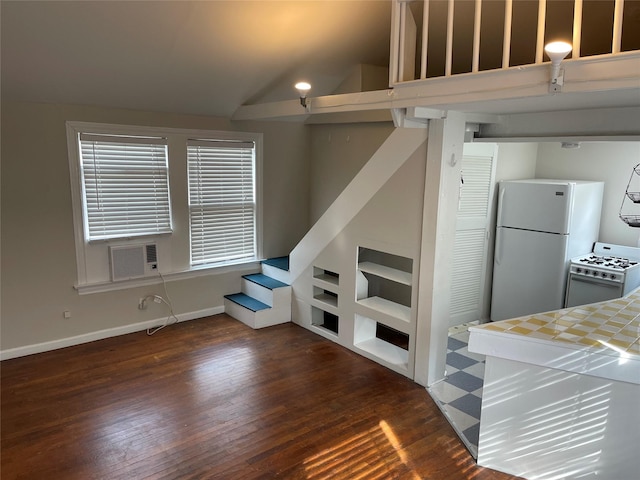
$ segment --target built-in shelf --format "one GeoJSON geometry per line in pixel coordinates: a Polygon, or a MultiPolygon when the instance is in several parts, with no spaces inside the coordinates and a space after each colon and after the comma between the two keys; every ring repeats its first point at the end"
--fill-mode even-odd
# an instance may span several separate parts
{"type": "Polygon", "coordinates": [[[311,322],[313,326],[321,328],[332,333],[333,334],[338,335],[339,331],[339,317],[331,313],[316,307],[312,307],[312,317],[311,322]]]}
{"type": "Polygon", "coordinates": [[[359,299],[357,303],[368,308],[398,319],[408,323],[411,321],[411,308],[377,296],[359,299]]]}
{"type": "Polygon", "coordinates": [[[409,340],[409,335],[400,332],[380,324],[374,320],[365,316],[356,314],[355,316],[354,335],[354,346],[366,352],[370,355],[402,369],[407,369],[409,354],[408,350],[409,340]]]}
{"type": "Polygon", "coordinates": [[[339,275],[338,273],[315,266],[313,268],[313,276],[314,284],[319,286],[333,290],[337,290],[339,286],[339,275]]]}
{"type": "Polygon", "coordinates": [[[363,247],[359,247],[358,252],[356,279],[356,299],[354,325],[354,347],[370,358],[378,361],[401,373],[410,374],[413,368],[409,366],[410,351],[414,342],[415,324],[411,310],[413,291],[412,287],[413,267],[413,259],[363,247]]]}
{"type": "Polygon", "coordinates": [[[398,269],[367,261],[368,262],[359,262],[358,267],[361,272],[367,273],[408,286],[411,286],[412,282],[412,274],[398,269]]]}
{"type": "Polygon", "coordinates": [[[328,305],[332,307],[337,308],[338,303],[338,299],[337,294],[321,289],[314,287],[314,294],[313,298],[318,301],[328,305]]]}
{"type": "Polygon", "coordinates": [[[374,337],[370,339],[360,342],[354,344],[354,346],[390,364],[394,365],[403,369],[407,369],[408,365],[408,351],[394,345],[385,341],[374,337]]]}

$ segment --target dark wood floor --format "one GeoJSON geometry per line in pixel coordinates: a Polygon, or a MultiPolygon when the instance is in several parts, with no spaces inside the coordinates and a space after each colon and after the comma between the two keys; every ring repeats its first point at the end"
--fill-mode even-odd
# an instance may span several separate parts
{"type": "Polygon", "coordinates": [[[143,332],[1,362],[1,479],[262,479],[279,478],[316,480],[323,479],[510,479],[514,477],[478,467],[424,389],[407,379],[295,325],[288,324],[255,331],[223,314],[167,327],[150,338],[143,332]]]}

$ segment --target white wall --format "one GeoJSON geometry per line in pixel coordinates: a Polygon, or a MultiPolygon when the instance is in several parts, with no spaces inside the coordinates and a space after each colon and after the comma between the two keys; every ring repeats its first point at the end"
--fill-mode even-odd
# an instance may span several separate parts
{"type": "MultiPolygon", "coordinates": [[[[637,246],[640,233],[640,229],[630,227],[619,219],[619,212],[633,168],[640,162],[640,142],[583,142],[578,149],[563,149],[559,142],[539,143],[535,177],[542,178],[567,179],[605,181],[605,186],[599,240],[604,242],[630,246],[637,246]]],[[[623,213],[640,215],[640,205],[626,204],[623,213]]],[[[636,177],[635,190],[640,192],[640,177],[636,177]]]]}
{"type": "MultiPolygon", "coordinates": [[[[1,350],[5,350],[92,334],[97,331],[126,328],[133,324],[167,316],[168,312],[162,305],[152,304],[144,311],[137,310],[138,298],[150,293],[165,295],[161,285],[79,296],[72,286],[77,282],[69,171],[65,127],[66,120],[184,128],[255,131],[264,133],[264,193],[263,204],[264,226],[264,255],[271,256],[286,255],[308,229],[309,136],[307,128],[298,124],[273,122],[232,124],[227,119],[93,107],[2,102],[2,193],[1,350]],[[63,319],[64,310],[71,311],[71,318],[63,319]]],[[[167,287],[177,315],[223,307],[223,295],[240,290],[239,272],[168,282],[167,287]]]]}
{"type": "Polygon", "coordinates": [[[312,159],[310,169],[311,181],[309,194],[310,210],[310,219],[312,224],[316,222],[377,150],[394,129],[392,122],[338,125],[316,125],[311,127],[311,151],[312,159]]]}

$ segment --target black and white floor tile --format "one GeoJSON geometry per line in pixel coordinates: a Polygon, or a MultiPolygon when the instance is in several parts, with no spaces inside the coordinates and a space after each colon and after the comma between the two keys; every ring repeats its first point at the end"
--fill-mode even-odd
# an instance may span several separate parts
{"type": "Polygon", "coordinates": [[[436,383],[427,389],[473,456],[477,459],[477,451],[485,360],[484,356],[469,352],[467,347],[469,336],[468,327],[476,322],[455,326],[449,331],[446,366],[445,379],[436,383]]]}

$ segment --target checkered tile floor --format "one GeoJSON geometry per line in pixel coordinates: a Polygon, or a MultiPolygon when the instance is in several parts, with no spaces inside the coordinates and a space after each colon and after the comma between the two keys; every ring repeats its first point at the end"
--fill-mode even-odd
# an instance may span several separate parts
{"type": "Polygon", "coordinates": [[[485,360],[484,355],[480,355],[469,352],[467,348],[469,336],[467,328],[470,324],[454,327],[450,332],[448,342],[445,379],[428,388],[429,392],[469,450],[473,456],[477,459],[477,451],[485,360]]]}

